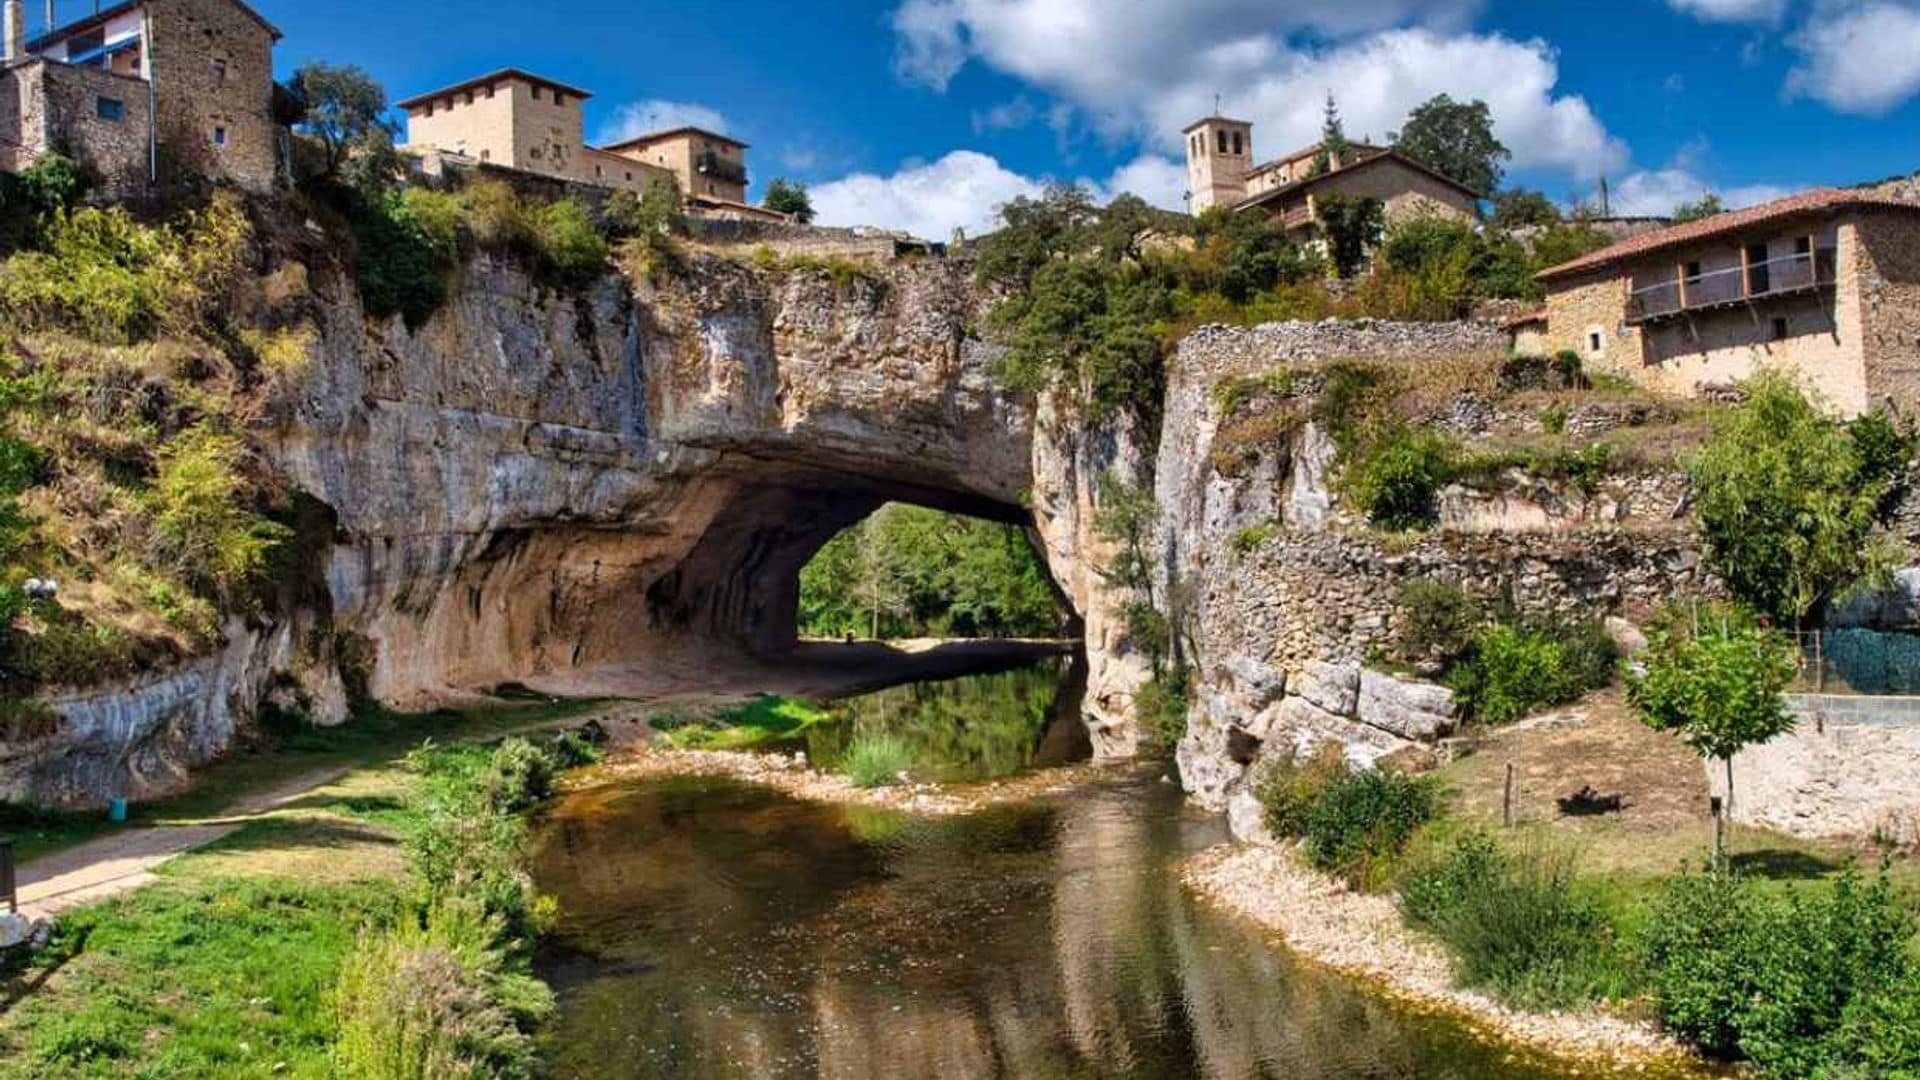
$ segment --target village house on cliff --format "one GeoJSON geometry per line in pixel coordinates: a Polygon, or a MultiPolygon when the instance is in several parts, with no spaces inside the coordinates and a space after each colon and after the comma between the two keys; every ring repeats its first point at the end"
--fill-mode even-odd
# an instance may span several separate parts
{"type": "Polygon", "coordinates": [[[66,154],[97,177],[108,191],[127,192],[155,183],[173,168],[254,190],[268,190],[284,177],[288,129],[276,113],[272,53],[281,33],[254,9],[238,0],[128,0],[28,39],[22,0],[6,0],[3,7],[5,66],[0,72],[0,169],[20,171],[48,152],[66,154]]]}
{"type": "Polygon", "coordinates": [[[582,103],[592,95],[588,91],[510,67],[406,99],[398,104],[407,114],[408,149],[460,162],[515,170],[596,187],[642,193],[654,182],[672,180],[694,211],[710,216],[785,221],[787,216],[747,204],[746,143],[696,127],[679,127],[599,148],[586,144],[582,103]]]}
{"type": "Polygon", "coordinates": [[[1388,226],[1419,217],[1437,217],[1471,223],[1477,221],[1481,194],[1393,149],[1353,142],[1344,152],[1329,152],[1322,163],[1323,144],[1315,144],[1268,163],[1255,165],[1252,124],[1213,115],[1185,129],[1190,210],[1196,215],[1217,207],[1233,212],[1261,212],[1277,220],[1296,241],[1311,242],[1319,237],[1319,201],[1330,195],[1379,200],[1388,226]]]}
{"type": "Polygon", "coordinates": [[[1541,273],[1548,297],[1544,312],[1514,327],[1518,344],[1545,352],[1576,351],[1590,371],[1614,373],[1652,390],[1684,396],[1736,383],[1764,366],[1787,371],[1843,415],[1855,415],[1888,401],[1908,410],[1920,405],[1920,204],[1865,191],[1827,188],[1633,237],[1541,273]]]}

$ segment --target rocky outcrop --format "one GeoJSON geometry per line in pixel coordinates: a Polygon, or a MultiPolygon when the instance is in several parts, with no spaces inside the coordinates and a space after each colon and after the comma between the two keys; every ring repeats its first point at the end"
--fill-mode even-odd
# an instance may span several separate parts
{"type": "MultiPolygon", "coordinates": [[[[1439,580],[1531,615],[1641,613],[1684,591],[1708,586],[1692,533],[1674,512],[1684,501],[1684,478],[1656,472],[1609,477],[1593,492],[1517,477],[1496,495],[1461,488],[1442,493],[1439,528],[1413,537],[1382,537],[1343,509],[1331,486],[1337,447],[1315,418],[1324,362],[1355,357],[1398,366],[1410,381],[1437,378],[1421,368],[1496,353],[1502,346],[1490,326],[1328,323],[1200,330],[1184,342],[1171,372],[1156,475],[1167,583],[1192,598],[1189,633],[1197,647],[1199,688],[1177,756],[1183,781],[1196,800],[1251,828],[1250,779],[1273,754],[1310,752],[1318,742],[1337,742],[1355,764],[1368,764],[1447,734],[1457,721],[1452,694],[1446,688],[1368,668],[1369,659],[1392,645],[1400,586],[1417,578],[1439,580]],[[1234,413],[1241,393],[1277,398],[1261,416],[1234,413]]],[[[1470,394],[1459,394],[1423,420],[1471,441],[1494,425],[1524,428],[1528,422],[1470,394]]],[[[1582,420],[1594,431],[1637,419],[1631,409],[1609,406],[1582,420]]]]}

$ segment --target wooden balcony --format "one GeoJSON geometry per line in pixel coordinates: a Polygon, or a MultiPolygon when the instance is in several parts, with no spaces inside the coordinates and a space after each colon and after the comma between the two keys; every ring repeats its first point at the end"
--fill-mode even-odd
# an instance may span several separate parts
{"type": "Polygon", "coordinates": [[[1634,289],[1629,296],[1626,321],[1630,324],[1653,322],[1695,312],[1808,293],[1835,285],[1836,255],[1834,248],[1822,248],[1731,267],[1691,274],[1678,267],[1670,278],[1634,289]]]}

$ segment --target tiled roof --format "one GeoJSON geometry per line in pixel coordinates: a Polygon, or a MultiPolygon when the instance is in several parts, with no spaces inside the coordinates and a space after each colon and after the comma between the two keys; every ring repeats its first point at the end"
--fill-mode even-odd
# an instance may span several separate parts
{"type": "Polygon", "coordinates": [[[1235,211],[1243,210],[1275,200],[1285,195],[1323,184],[1359,170],[1369,169],[1390,161],[1423,173],[1477,200],[1484,196],[1456,180],[1394,149],[1386,149],[1320,174],[1278,186],[1248,197],[1234,206],[1235,211]]]}
{"type": "Polygon", "coordinates": [[[1542,281],[1600,268],[1610,264],[1809,214],[1826,214],[1844,210],[1888,208],[1920,212],[1920,204],[1852,189],[1816,188],[1765,204],[1720,214],[1630,238],[1541,272],[1537,277],[1542,281]]]}
{"type": "Polygon", "coordinates": [[[480,88],[502,81],[519,81],[556,91],[578,98],[584,99],[593,96],[589,91],[539,76],[521,69],[509,67],[501,69],[426,93],[417,95],[396,103],[396,107],[404,110],[471,89],[480,88]]]}
{"type": "Polygon", "coordinates": [[[683,126],[675,128],[651,132],[601,147],[600,149],[613,152],[659,141],[667,138],[691,134],[699,135],[715,141],[722,142],[743,149],[749,148],[749,144],[722,134],[694,126],[683,126]]]}

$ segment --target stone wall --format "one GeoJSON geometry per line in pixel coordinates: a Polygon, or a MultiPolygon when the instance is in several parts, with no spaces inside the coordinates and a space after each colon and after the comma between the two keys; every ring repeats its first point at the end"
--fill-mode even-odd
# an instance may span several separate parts
{"type": "MultiPolygon", "coordinates": [[[[1414,537],[1383,536],[1345,510],[1330,483],[1337,448],[1310,420],[1234,458],[1230,476],[1213,451],[1232,405],[1216,389],[1222,381],[1287,372],[1291,412],[1308,417],[1321,386],[1312,364],[1353,356],[1395,365],[1416,381],[1423,363],[1455,363],[1463,354],[1497,362],[1500,334],[1496,324],[1329,323],[1200,330],[1184,343],[1171,372],[1157,471],[1167,594],[1184,597],[1200,687],[1179,752],[1182,779],[1200,803],[1218,809],[1249,793],[1249,773],[1274,754],[1332,739],[1356,761],[1370,762],[1433,738],[1451,722],[1451,698],[1440,688],[1394,679],[1365,665],[1394,638],[1400,587],[1420,578],[1442,581],[1531,615],[1643,615],[1673,596],[1712,588],[1689,529],[1674,516],[1685,499],[1684,479],[1672,471],[1611,477],[1594,496],[1517,477],[1494,493],[1451,489],[1441,500],[1443,527],[1414,537]]],[[[1464,394],[1414,421],[1450,430],[1469,443],[1495,429],[1526,430],[1534,421],[1464,394]]],[[[1582,422],[1594,433],[1635,419],[1634,409],[1597,406],[1582,422]]]]}
{"type": "Polygon", "coordinates": [[[1911,213],[1880,212],[1860,215],[1857,224],[1859,249],[1852,284],[1863,335],[1865,402],[1869,406],[1890,401],[1909,415],[1920,408],[1920,219],[1911,213]]]}
{"type": "Polygon", "coordinates": [[[252,191],[272,189],[281,177],[283,129],[275,122],[272,109],[274,80],[273,55],[276,33],[243,5],[226,0],[166,0],[148,5],[148,65],[154,82],[160,138],[167,155],[203,175],[224,179],[252,191]],[[216,132],[225,132],[225,145],[217,145],[216,132]]]}
{"type": "Polygon", "coordinates": [[[0,80],[0,131],[21,133],[18,144],[6,146],[5,168],[18,171],[49,151],[66,154],[98,178],[108,191],[129,192],[144,189],[150,176],[151,140],[149,88],[146,81],[97,69],[44,60],[34,60],[5,69],[0,80]],[[120,120],[104,118],[102,100],[120,104],[120,120]]]}
{"type": "MultiPolygon", "coordinates": [[[[1920,717],[1915,699],[1797,697],[1793,704],[1802,721],[1795,731],[1735,755],[1734,788],[1731,813],[1734,820],[1808,837],[1875,838],[1889,843],[1920,844],[1920,717]]],[[[1707,764],[1708,778],[1715,795],[1726,796],[1724,768],[1717,761],[1707,764]]]]}

